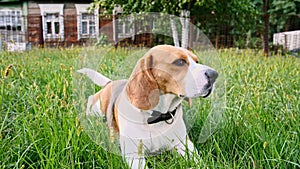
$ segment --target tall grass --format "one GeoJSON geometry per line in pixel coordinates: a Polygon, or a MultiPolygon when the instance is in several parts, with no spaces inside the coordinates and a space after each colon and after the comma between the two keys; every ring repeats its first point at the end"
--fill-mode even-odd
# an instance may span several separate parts
{"type": "MultiPolygon", "coordinates": [[[[227,105],[223,121],[218,131],[204,143],[198,143],[197,138],[207,113],[205,109],[209,104],[204,101],[197,101],[192,109],[196,112],[196,122],[193,126],[190,133],[191,137],[195,142],[200,154],[201,163],[197,165],[194,161],[185,160],[175,153],[164,153],[156,157],[148,158],[149,165],[155,168],[186,168],[190,167],[201,168],[300,168],[300,162],[300,68],[299,58],[287,56],[275,56],[267,58],[249,51],[222,50],[219,54],[224,70],[227,83],[227,105]]],[[[71,48],[67,49],[37,49],[21,53],[2,53],[0,57],[0,68],[1,72],[0,91],[0,168],[126,168],[125,162],[119,157],[104,150],[98,145],[85,133],[78,117],[78,113],[75,107],[78,103],[73,96],[72,80],[74,75],[74,71],[77,67],[78,57],[82,52],[81,48],[71,48]]],[[[126,58],[128,51],[124,50],[111,50],[98,69],[107,76],[113,76],[114,71],[118,69],[118,62],[126,58]]]]}

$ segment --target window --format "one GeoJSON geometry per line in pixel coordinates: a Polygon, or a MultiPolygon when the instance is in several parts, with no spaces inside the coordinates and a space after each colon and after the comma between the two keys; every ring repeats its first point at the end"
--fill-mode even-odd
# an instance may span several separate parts
{"type": "Polygon", "coordinates": [[[118,37],[121,38],[125,38],[130,37],[132,36],[134,31],[133,30],[132,25],[132,21],[131,17],[126,17],[118,19],[118,37]]]}
{"type": "Polygon", "coordinates": [[[84,35],[89,35],[94,36],[95,34],[95,28],[96,30],[95,25],[96,27],[95,22],[95,18],[94,14],[82,13],[81,16],[81,34],[84,35]]]}
{"type": "Polygon", "coordinates": [[[58,40],[63,41],[64,39],[64,31],[63,10],[64,4],[39,4],[40,10],[41,10],[42,20],[43,26],[42,24],[43,30],[43,38],[45,41],[54,40],[58,40]]]}
{"type": "Polygon", "coordinates": [[[25,35],[23,31],[23,21],[22,14],[21,10],[17,9],[1,9],[0,12],[0,32],[2,40],[8,42],[24,42],[25,36],[25,35]]]}
{"type": "Polygon", "coordinates": [[[93,11],[89,12],[88,9],[90,6],[90,4],[75,4],[77,12],[77,19],[78,40],[82,39],[83,38],[98,38],[99,34],[99,26],[98,9],[96,9],[93,11]]]}
{"type": "Polygon", "coordinates": [[[52,36],[59,35],[60,31],[59,24],[59,14],[57,13],[53,14],[47,14],[45,18],[46,18],[46,22],[47,34],[48,36],[52,36]]]}

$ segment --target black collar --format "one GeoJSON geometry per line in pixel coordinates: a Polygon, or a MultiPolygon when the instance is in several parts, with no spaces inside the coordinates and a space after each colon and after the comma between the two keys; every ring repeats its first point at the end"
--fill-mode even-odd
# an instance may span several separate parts
{"type": "Polygon", "coordinates": [[[177,108],[177,107],[172,111],[168,111],[168,112],[164,114],[158,111],[153,110],[153,111],[151,115],[153,117],[149,117],[147,120],[147,123],[150,124],[159,123],[157,122],[165,121],[169,124],[171,124],[173,122],[175,114],[176,114],[177,108]],[[170,119],[173,119],[171,120],[173,121],[169,122],[166,121],[170,119]]]}

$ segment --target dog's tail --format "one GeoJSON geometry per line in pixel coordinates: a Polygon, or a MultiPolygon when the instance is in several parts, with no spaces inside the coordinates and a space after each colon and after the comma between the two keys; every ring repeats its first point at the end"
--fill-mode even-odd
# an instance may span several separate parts
{"type": "Polygon", "coordinates": [[[111,79],[110,79],[106,77],[94,70],[87,68],[82,68],[84,69],[77,70],[77,72],[87,75],[95,84],[102,87],[109,83],[110,81],[111,83],[111,79]]]}

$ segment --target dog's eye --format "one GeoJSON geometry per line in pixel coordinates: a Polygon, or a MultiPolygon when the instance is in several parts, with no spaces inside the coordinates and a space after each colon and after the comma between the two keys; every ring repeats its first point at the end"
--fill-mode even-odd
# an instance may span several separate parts
{"type": "Polygon", "coordinates": [[[186,63],[187,62],[183,59],[179,59],[175,60],[172,64],[173,64],[177,66],[184,66],[186,63]]]}

